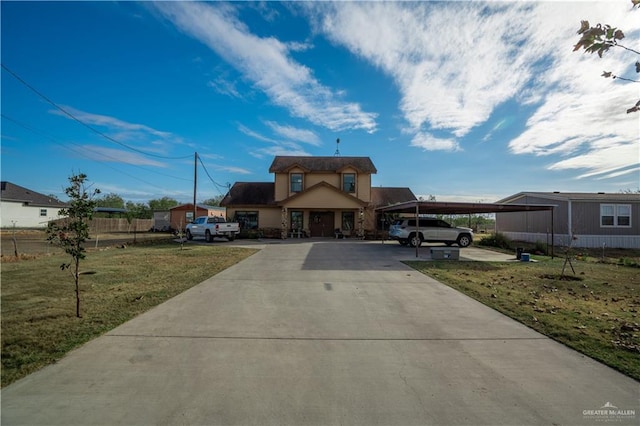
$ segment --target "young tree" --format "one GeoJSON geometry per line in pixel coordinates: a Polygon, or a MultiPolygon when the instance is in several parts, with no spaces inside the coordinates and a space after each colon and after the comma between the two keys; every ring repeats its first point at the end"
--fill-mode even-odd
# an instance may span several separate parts
{"type": "Polygon", "coordinates": [[[69,178],[70,186],[66,188],[65,192],[69,198],[69,207],[61,210],[59,215],[67,217],[59,223],[50,223],[47,229],[47,240],[62,247],[66,253],[72,257],[72,262],[60,265],[61,270],[70,269],[73,264],[72,274],[75,283],[76,305],[76,316],[80,319],[79,266],[81,260],[85,258],[84,242],[89,238],[89,226],[88,222],[92,217],[96,203],[93,197],[100,193],[99,189],[89,190],[87,183],[87,175],[80,173],[69,178]]]}
{"type": "MultiPolygon", "coordinates": [[[[603,25],[599,23],[594,26],[590,25],[589,21],[581,21],[581,26],[577,33],[582,36],[572,50],[576,51],[581,49],[590,54],[597,53],[600,58],[612,47],[618,47],[636,54],[640,56],[640,52],[619,43],[625,36],[622,30],[607,24],[603,25]]],[[[640,83],[640,81],[619,76],[610,71],[603,71],[602,77],[622,80],[635,83],[640,83]]],[[[627,109],[626,113],[636,112],[640,111],[640,99],[632,107],[627,109]]],[[[640,61],[635,61],[635,68],[636,73],[640,73],[640,61]]],[[[632,8],[640,5],[640,0],[631,0],[632,8]]]]}

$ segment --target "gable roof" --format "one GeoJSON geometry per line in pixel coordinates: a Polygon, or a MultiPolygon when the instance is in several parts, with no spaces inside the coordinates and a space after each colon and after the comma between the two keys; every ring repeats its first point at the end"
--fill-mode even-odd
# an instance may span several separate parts
{"type": "Polygon", "coordinates": [[[3,201],[17,202],[36,207],[42,207],[63,208],[67,207],[67,204],[50,196],[42,194],[6,181],[2,181],[0,184],[0,199],[3,201]]]}
{"type": "Polygon", "coordinates": [[[297,166],[310,172],[338,172],[348,167],[352,167],[362,173],[369,173],[374,174],[378,172],[369,157],[339,157],[335,156],[331,157],[301,156],[276,156],[273,161],[269,169],[269,173],[286,172],[292,168],[297,166]]]}
{"type": "Polygon", "coordinates": [[[240,205],[250,205],[254,206],[267,205],[275,205],[274,197],[275,185],[274,183],[266,182],[236,182],[225,196],[220,203],[221,206],[240,205]]]}
{"type": "Polygon", "coordinates": [[[360,205],[365,206],[367,203],[352,195],[339,189],[332,185],[331,185],[324,181],[322,181],[300,192],[294,194],[289,197],[282,200],[277,203],[279,206],[285,205],[291,201],[295,199],[305,195],[319,188],[326,188],[338,194],[355,202],[360,205]]]}
{"type": "Polygon", "coordinates": [[[508,203],[513,202],[521,198],[529,196],[554,200],[571,201],[582,201],[605,202],[609,201],[636,202],[640,202],[640,194],[614,193],[606,193],[602,192],[596,193],[557,192],[556,192],[521,192],[498,201],[495,203],[508,203]]]}
{"type": "Polygon", "coordinates": [[[409,201],[413,201],[417,199],[411,190],[407,187],[371,187],[371,203],[374,207],[378,207],[390,205],[409,201]]]}

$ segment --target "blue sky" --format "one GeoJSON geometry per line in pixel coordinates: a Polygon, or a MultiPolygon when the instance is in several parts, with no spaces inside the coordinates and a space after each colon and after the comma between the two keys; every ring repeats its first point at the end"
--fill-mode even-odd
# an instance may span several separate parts
{"type": "Polygon", "coordinates": [[[2,69],[1,179],[62,199],[68,176],[82,171],[103,194],[116,193],[128,201],[141,202],[168,196],[187,203],[193,198],[194,151],[205,166],[198,165],[198,201],[224,194],[227,183],[274,180],[267,170],[275,155],[334,156],[337,137],[342,156],[369,156],[378,169],[372,185],[410,187],[417,196],[435,195],[437,200],[492,201],[523,191],[615,192],[640,188],[640,115],[624,113],[640,97],[640,84],[601,78],[603,69],[632,78],[637,55],[616,48],[602,57],[572,51],[580,21],[611,23],[626,32],[625,43],[637,49],[640,36],[640,12],[627,0],[597,2],[239,2],[227,3],[165,2],[1,2],[2,64],[43,96],[2,69]]]}

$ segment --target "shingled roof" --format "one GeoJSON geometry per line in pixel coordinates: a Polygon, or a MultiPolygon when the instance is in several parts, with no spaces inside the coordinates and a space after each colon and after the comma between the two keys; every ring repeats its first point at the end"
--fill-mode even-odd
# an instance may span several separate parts
{"type": "Polygon", "coordinates": [[[231,188],[229,192],[220,203],[221,206],[240,205],[260,206],[261,205],[275,205],[274,197],[275,185],[274,183],[264,182],[236,182],[231,188]]]}
{"type": "Polygon", "coordinates": [[[380,207],[415,200],[417,199],[411,190],[407,187],[371,187],[371,204],[375,207],[380,207]]]}
{"type": "Polygon", "coordinates": [[[276,156],[273,161],[269,169],[269,173],[286,172],[292,168],[298,166],[310,172],[338,172],[348,167],[352,167],[362,173],[369,173],[374,174],[378,172],[369,157],[339,157],[335,156],[331,157],[303,156],[276,156]]]}
{"type": "Polygon", "coordinates": [[[64,208],[68,205],[53,197],[36,192],[31,190],[11,183],[3,180],[0,184],[0,199],[3,201],[16,202],[37,207],[64,208]]]}

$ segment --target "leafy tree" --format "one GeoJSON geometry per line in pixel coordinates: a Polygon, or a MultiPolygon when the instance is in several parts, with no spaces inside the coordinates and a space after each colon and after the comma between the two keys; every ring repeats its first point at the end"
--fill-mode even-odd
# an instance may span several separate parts
{"type": "MultiPolygon", "coordinates": [[[[572,50],[576,51],[581,49],[590,54],[597,53],[601,59],[603,54],[613,47],[621,48],[634,53],[640,56],[640,52],[619,43],[625,36],[622,30],[607,24],[603,25],[599,23],[591,27],[589,21],[583,20],[577,33],[582,36],[572,50]]],[[[640,83],[640,80],[635,80],[619,76],[610,71],[603,71],[602,77],[622,80],[636,83],[640,83]]],[[[640,111],[640,99],[632,107],[627,109],[626,113],[636,112],[640,111]]],[[[636,61],[635,66],[636,73],[640,73],[640,61],[636,61]]],[[[640,6],[640,0],[631,0],[633,7],[640,6]]]]}
{"type": "Polygon", "coordinates": [[[219,196],[215,197],[202,201],[202,204],[209,206],[219,206],[224,196],[219,196]]]}
{"type": "Polygon", "coordinates": [[[59,223],[51,222],[47,229],[47,240],[62,247],[66,253],[72,257],[72,262],[60,265],[61,270],[69,269],[74,264],[72,273],[75,283],[76,305],[76,316],[80,319],[79,269],[80,261],[86,257],[84,243],[89,237],[89,226],[88,222],[91,218],[96,204],[94,197],[101,192],[98,188],[90,192],[87,186],[87,176],[83,173],[69,177],[70,186],[66,188],[65,192],[69,198],[69,207],[61,210],[60,215],[67,217],[59,223]]]}
{"type": "Polygon", "coordinates": [[[132,218],[141,219],[149,219],[153,218],[153,213],[149,206],[143,203],[136,203],[129,201],[126,204],[126,208],[129,213],[128,213],[132,218]]]}
{"type": "Polygon", "coordinates": [[[168,210],[173,207],[177,206],[179,203],[174,199],[166,196],[159,199],[154,199],[149,201],[148,205],[152,211],[157,211],[168,210]]]}
{"type": "Polygon", "coordinates": [[[125,208],[125,203],[122,197],[114,193],[111,193],[99,198],[95,200],[97,207],[103,207],[123,209],[125,208]]]}

